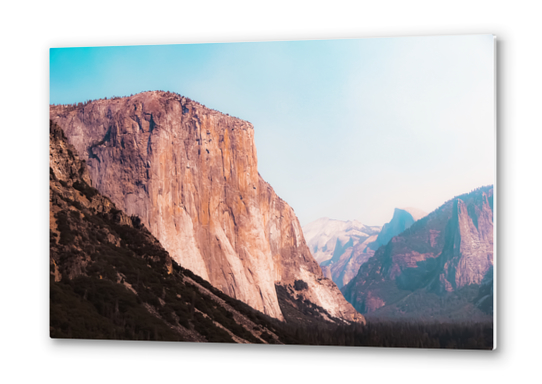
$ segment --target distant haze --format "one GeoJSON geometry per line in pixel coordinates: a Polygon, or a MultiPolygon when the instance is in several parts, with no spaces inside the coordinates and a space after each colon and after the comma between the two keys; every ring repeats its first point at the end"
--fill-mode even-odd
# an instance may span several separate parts
{"type": "Polygon", "coordinates": [[[50,103],[71,103],[112,96],[124,96],[148,90],[162,90],[180,93],[209,107],[254,123],[260,173],[283,199],[292,206],[303,225],[322,217],[344,220],[357,220],[368,225],[381,225],[390,220],[396,207],[415,207],[429,213],[450,198],[481,186],[494,183],[494,40],[492,35],[448,36],[280,42],[50,49],[50,103]]]}

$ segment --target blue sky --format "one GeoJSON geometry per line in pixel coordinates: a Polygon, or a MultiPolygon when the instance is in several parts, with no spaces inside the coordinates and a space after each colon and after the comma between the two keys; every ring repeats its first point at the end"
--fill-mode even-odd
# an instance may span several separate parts
{"type": "Polygon", "coordinates": [[[260,173],[293,208],[303,225],[320,217],[327,217],[344,220],[355,219],[370,225],[381,225],[391,219],[394,207],[415,207],[429,212],[454,196],[494,182],[494,40],[492,35],[464,35],[458,36],[413,37],[275,42],[79,48],[57,48],[50,51],[50,103],[69,103],[159,89],[180,93],[209,107],[254,123],[260,173]]]}

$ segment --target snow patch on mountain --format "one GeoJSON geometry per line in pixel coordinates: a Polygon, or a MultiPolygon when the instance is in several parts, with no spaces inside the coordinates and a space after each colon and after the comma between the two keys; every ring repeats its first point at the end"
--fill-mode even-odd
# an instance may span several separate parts
{"type": "Polygon", "coordinates": [[[321,218],[302,227],[305,239],[316,261],[320,264],[336,256],[336,252],[342,251],[342,253],[348,248],[352,247],[374,235],[379,233],[381,228],[377,226],[367,226],[356,220],[343,221],[329,218],[321,218]]]}

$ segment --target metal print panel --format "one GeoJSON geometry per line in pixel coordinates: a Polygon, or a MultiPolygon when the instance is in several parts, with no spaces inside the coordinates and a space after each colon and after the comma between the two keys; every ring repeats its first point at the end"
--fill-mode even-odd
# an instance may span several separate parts
{"type": "Polygon", "coordinates": [[[50,337],[66,338],[351,346],[494,349],[495,44],[493,35],[468,35],[335,40],[74,48],[53,48],[50,52],[50,337]]]}

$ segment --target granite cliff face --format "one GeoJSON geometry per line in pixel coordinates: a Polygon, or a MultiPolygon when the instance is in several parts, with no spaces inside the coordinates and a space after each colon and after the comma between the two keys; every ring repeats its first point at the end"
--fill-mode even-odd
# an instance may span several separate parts
{"type": "Polygon", "coordinates": [[[484,277],[493,265],[493,212],[488,200],[488,195],[483,192],[481,196],[476,196],[475,202],[468,206],[460,199],[454,200],[452,217],[448,224],[445,244],[441,257],[444,264],[442,272],[439,276],[439,282],[444,289],[449,292],[471,284],[481,284],[484,277]]]}
{"type": "Polygon", "coordinates": [[[60,127],[53,123],[50,126],[50,337],[56,338],[114,339],[281,344],[287,343],[306,344],[312,341],[300,337],[298,329],[305,325],[284,324],[224,294],[190,271],[179,266],[136,216],[129,217],[93,187],[85,165],[78,157],[75,149],[67,141],[60,127]]]}
{"type": "Polygon", "coordinates": [[[493,186],[488,186],[452,199],[427,216],[416,222],[409,228],[378,249],[373,257],[361,267],[358,273],[342,291],[346,298],[362,313],[371,314],[375,317],[401,318],[452,319],[466,319],[483,318],[492,304],[492,292],[489,288],[493,279],[493,186]]]}
{"type": "Polygon", "coordinates": [[[249,123],[213,110],[177,94],[155,91],[129,97],[95,101],[77,106],[51,106],[49,117],[63,128],[69,141],[87,163],[92,184],[127,214],[138,216],[174,259],[224,292],[275,318],[284,319],[277,295],[277,285],[291,290],[297,280],[307,283],[307,289],[292,292],[324,309],[330,316],[348,321],[365,321],[346,301],[335,285],[323,276],[320,268],[312,257],[304,239],[300,225],[293,211],[258,174],[253,126],[249,123]]]}

